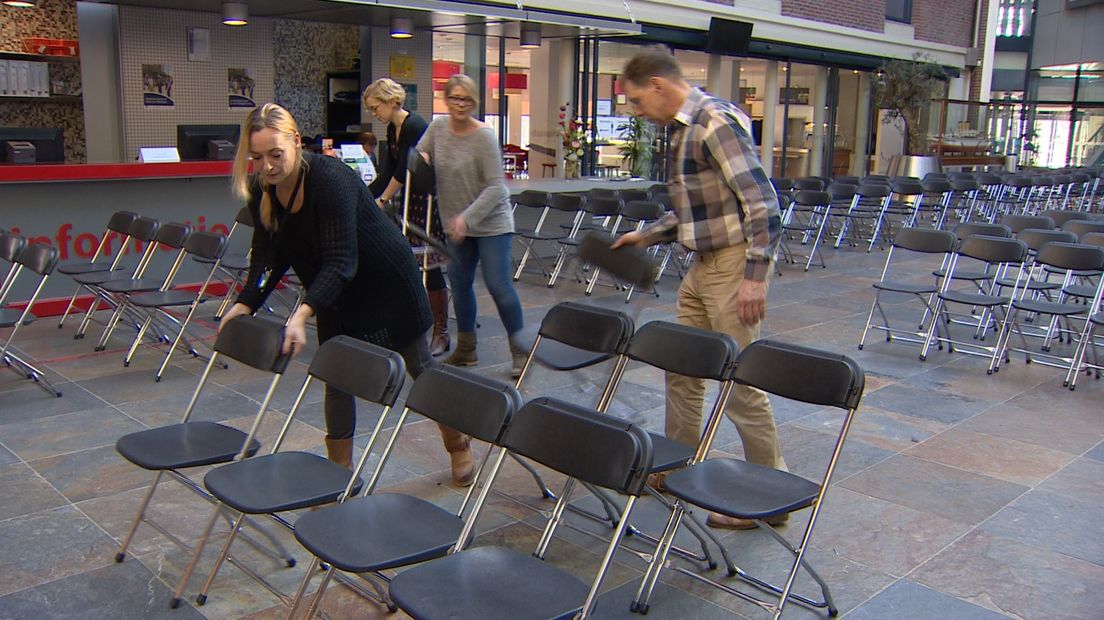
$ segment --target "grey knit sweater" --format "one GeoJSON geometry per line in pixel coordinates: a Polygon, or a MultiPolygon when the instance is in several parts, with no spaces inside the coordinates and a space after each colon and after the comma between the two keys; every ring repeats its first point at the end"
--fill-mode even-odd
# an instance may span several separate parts
{"type": "Polygon", "coordinates": [[[502,166],[502,156],[493,131],[487,126],[465,136],[456,136],[449,130],[447,116],[432,121],[417,146],[418,150],[429,154],[435,170],[438,206],[443,224],[447,228],[451,219],[461,214],[467,226],[469,237],[484,237],[505,234],[514,232],[514,222],[502,166]]]}

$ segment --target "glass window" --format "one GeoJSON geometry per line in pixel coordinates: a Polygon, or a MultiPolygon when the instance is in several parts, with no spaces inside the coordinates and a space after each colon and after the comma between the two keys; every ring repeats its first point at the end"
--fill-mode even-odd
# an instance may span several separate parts
{"type": "Polygon", "coordinates": [[[912,23],[912,0],[886,0],[886,19],[892,21],[907,23],[912,23]]]}

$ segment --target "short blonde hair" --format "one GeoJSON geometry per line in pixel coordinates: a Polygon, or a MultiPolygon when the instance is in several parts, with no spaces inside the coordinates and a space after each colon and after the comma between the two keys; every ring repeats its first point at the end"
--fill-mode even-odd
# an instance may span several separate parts
{"type": "Polygon", "coordinates": [[[368,106],[367,99],[370,97],[385,103],[394,103],[401,107],[405,104],[406,94],[404,87],[400,84],[388,78],[379,78],[367,86],[363,92],[362,96],[362,100],[366,109],[368,106]]]}
{"type": "MultiPolygon", "coordinates": [[[[251,176],[249,172],[250,162],[251,141],[253,133],[267,128],[275,130],[290,137],[299,137],[299,128],[292,114],[286,109],[276,103],[266,103],[249,112],[242,124],[232,171],[232,188],[235,195],[246,202],[251,198],[251,176]]],[[[252,176],[258,179],[261,190],[260,211],[262,223],[267,230],[276,230],[277,224],[267,193],[267,183],[260,177],[260,170],[254,170],[252,176]]],[[[304,165],[300,148],[299,153],[300,160],[295,166],[304,165]]]]}
{"type": "Polygon", "coordinates": [[[458,87],[463,88],[474,101],[473,108],[478,108],[480,104],[480,95],[478,87],[472,78],[464,74],[455,74],[446,81],[444,88],[444,93],[446,97],[450,96],[453,90],[458,87]]]}

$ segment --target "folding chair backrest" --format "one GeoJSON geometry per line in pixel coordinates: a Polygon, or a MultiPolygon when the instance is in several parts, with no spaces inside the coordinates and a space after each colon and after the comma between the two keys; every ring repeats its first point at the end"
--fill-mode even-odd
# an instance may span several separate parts
{"type": "Polygon", "coordinates": [[[156,219],[143,216],[135,218],[129,230],[130,237],[138,241],[146,243],[151,242],[154,240],[160,227],[160,221],[156,219]]]}
{"type": "Polygon", "coordinates": [[[857,191],[858,187],[858,183],[848,183],[840,181],[836,181],[829,185],[826,191],[828,192],[832,201],[836,201],[851,200],[857,191]]]}
{"type": "Polygon", "coordinates": [[[14,264],[26,245],[26,241],[24,237],[20,235],[8,232],[0,233],[0,259],[14,264]]]}
{"type": "Polygon", "coordinates": [[[682,376],[725,381],[730,378],[739,350],[737,342],[729,335],[665,321],[653,321],[644,325],[633,334],[625,354],[630,358],[682,376]]]}
{"type": "Polygon", "coordinates": [[[616,216],[622,208],[623,204],[620,198],[616,197],[600,196],[596,197],[592,196],[586,201],[585,209],[594,216],[602,217],[607,216],[616,216]]]}
{"type": "Polygon", "coordinates": [[[573,213],[581,209],[587,199],[582,195],[562,194],[556,193],[549,196],[547,204],[551,208],[560,211],[569,212],[573,213]]]}
{"type": "Polygon", "coordinates": [[[647,200],[633,200],[625,203],[622,213],[623,217],[630,220],[647,222],[655,220],[662,216],[664,209],[658,202],[647,200]]]}
{"type": "Polygon", "coordinates": [[[128,234],[132,223],[138,216],[138,214],[130,211],[116,211],[109,219],[107,226],[109,231],[124,235],[128,234]]]}
{"type": "Polygon", "coordinates": [[[954,233],[959,239],[964,239],[973,235],[980,235],[1004,237],[1012,237],[1012,231],[1009,226],[1002,224],[993,224],[982,222],[964,222],[955,226],[954,233]]]}
{"type": "Polygon", "coordinates": [[[952,189],[950,182],[944,177],[942,178],[926,178],[921,182],[923,192],[929,194],[942,194],[951,191],[952,189]]]}
{"type": "Polygon", "coordinates": [[[989,263],[1022,263],[1026,257],[1028,248],[1022,240],[988,235],[971,235],[961,241],[958,251],[958,254],[989,263]]]}
{"type": "Polygon", "coordinates": [[[860,178],[858,176],[844,175],[834,177],[833,182],[834,183],[844,184],[858,186],[860,182],[860,178]]]}
{"type": "Polygon", "coordinates": [[[446,365],[440,365],[422,373],[414,383],[406,401],[406,406],[412,411],[481,441],[493,444],[499,444],[515,413],[522,405],[522,398],[516,389],[511,386],[469,371],[446,365]]]}
{"type": "Polygon", "coordinates": [[[226,250],[227,242],[227,237],[221,234],[208,231],[196,231],[188,235],[183,245],[186,252],[194,256],[207,259],[217,259],[221,257],[226,250]]]}
{"type": "Polygon", "coordinates": [[[503,446],[516,453],[573,478],[635,497],[642,492],[652,461],[652,446],[650,438],[644,430],[629,422],[608,416],[598,415],[594,410],[551,398],[543,397],[529,402],[516,413],[502,442],[503,446]]]}
{"type": "Polygon", "coordinates": [[[1104,233],[1093,232],[1080,236],[1079,243],[1087,245],[1091,245],[1099,247],[1104,247],[1104,233]]]}
{"type": "Polygon", "coordinates": [[[632,319],[623,313],[617,311],[575,302],[563,302],[549,309],[542,322],[538,334],[543,337],[589,352],[614,354],[622,351],[632,335],[634,326],[632,319]]]}
{"type": "Polygon", "coordinates": [[[1069,220],[1062,225],[1062,230],[1073,233],[1079,237],[1088,233],[1100,233],[1104,232],[1104,221],[1084,220],[1069,220]]]}
{"type": "Polygon", "coordinates": [[[794,198],[795,204],[808,207],[829,205],[831,199],[829,193],[825,191],[815,190],[803,190],[797,192],[794,198]]]}
{"type": "Polygon", "coordinates": [[[1104,248],[1074,243],[1054,242],[1047,244],[1040,248],[1036,257],[1036,262],[1045,264],[1063,270],[1090,271],[1098,271],[1104,268],[1104,248]]]}
{"type": "Polygon", "coordinates": [[[235,223],[251,227],[255,226],[252,215],[248,207],[241,207],[239,210],[235,218],[235,223]]]}
{"type": "Polygon", "coordinates": [[[738,383],[754,387],[769,393],[800,402],[850,409],[856,408],[862,396],[865,383],[864,371],[855,361],[846,356],[799,345],[769,340],[757,340],[741,352],[737,360],[734,378],[738,383]]]}
{"type": "Polygon", "coordinates": [[[633,201],[646,201],[651,199],[649,190],[641,189],[624,189],[620,191],[620,198],[626,203],[633,201]]]}
{"type": "Polygon", "coordinates": [[[277,320],[250,316],[239,316],[223,325],[217,337],[213,348],[219,355],[224,355],[258,370],[281,374],[286,370],[291,356],[281,353],[285,326],[277,320]]]}
{"type": "Polygon", "coordinates": [[[155,241],[170,248],[179,249],[184,247],[187,240],[192,231],[191,226],[186,224],[175,222],[171,222],[160,226],[155,236],[155,241]]]}
{"type": "Polygon", "coordinates": [[[405,363],[401,355],[391,350],[344,335],[340,335],[324,342],[319,348],[312,360],[309,371],[310,375],[332,387],[367,401],[390,407],[394,405],[402,388],[406,372],[405,363]]]}
{"type": "Polygon", "coordinates": [[[895,179],[892,184],[892,189],[893,193],[898,195],[913,196],[924,193],[924,189],[919,180],[913,179],[895,179]]]}
{"type": "Polygon", "coordinates": [[[1026,229],[1051,229],[1055,228],[1054,222],[1051,218],[1044,216],[1014,215],[1010,214],[1002,217],[1000,223],[1009,226],[1015,235],[1026,229]]]}
{"type": "Polygon", "coordinates": [[[815,191],[822,191],[825,189],[825,185],[824,181],[818,178],[810,178],[802,178],[794,180],[794,189],[800,191],[808,190],[815,191]]]}
{"type": "Polygon", "coordinates": [[[33,243],[26,246],[17,258],[17,262],[25,268],[30,270],[42,276],[47,276],[52,273],[58,262],[58,251],[56,247],[40,243],[33,243]]]}
{"type": "Polygon", "coordinates": [[[868,183],[865,182],[859,186],[856,194],[863,198],[884,198],[891,193],[891,189],[888,184],[868,183]]]}
{"type": "Polygon", "coordinates": [[[955,178],[950,181],[952,190],[958,192],[964,192],[975,191],[979,189],[978,181],[972,178],[955,178]]]}
{"type": "Polygon", "coordinates": [[[1076,236],[1067,231],[1029,228],[1019,232],[1017,238],[1024,242],[1030,250],[1037,251],[1046,244],[1054,242],[1061,242],[1072,243],[1077,241],[1076,236]]]}
{"type": "Polygon", "coordinates": [[[1091,214],[1085,212],[1064,210],[1054,209],[1041,211],[1039,215],[1050,217],[1054,220],[1056,227],[1061,228],[1069,221],[1074,220],[1087,220],[1092,218],[1091,214]]]}
{"type": "Polygon", "coordinates": [[[548,204],[549,198],[549,193],[535,190],[524,190],[514,198],[515,205],[536,208],[543,208],[548,204]]]}
{"type": "Polygon", "coordinates": [[[952,251],[957,243],[957,237],[949,231],[921,228],[905,228],[898,231],[893,242],[894,247],[900,247],[911,251],[925,253],[947,253],[952,251]]]}

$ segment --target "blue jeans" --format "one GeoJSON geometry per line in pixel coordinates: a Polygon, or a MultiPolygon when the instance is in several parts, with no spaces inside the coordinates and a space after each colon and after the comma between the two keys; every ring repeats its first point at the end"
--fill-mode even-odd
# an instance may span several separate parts
{"type": "Polygon", "coordinates": [[[449,241],[448,245],[455,258],[447,267],[459,332],[475,332],[477,309],[474,282],[477,264],[482,263],[483,278],[509,336],[521,330],[523,326],[523,316],[520,301],[512,282],[512,272],[510,261],[512,233],[487,237],[467,237],[458,244],[449,241]]]}

